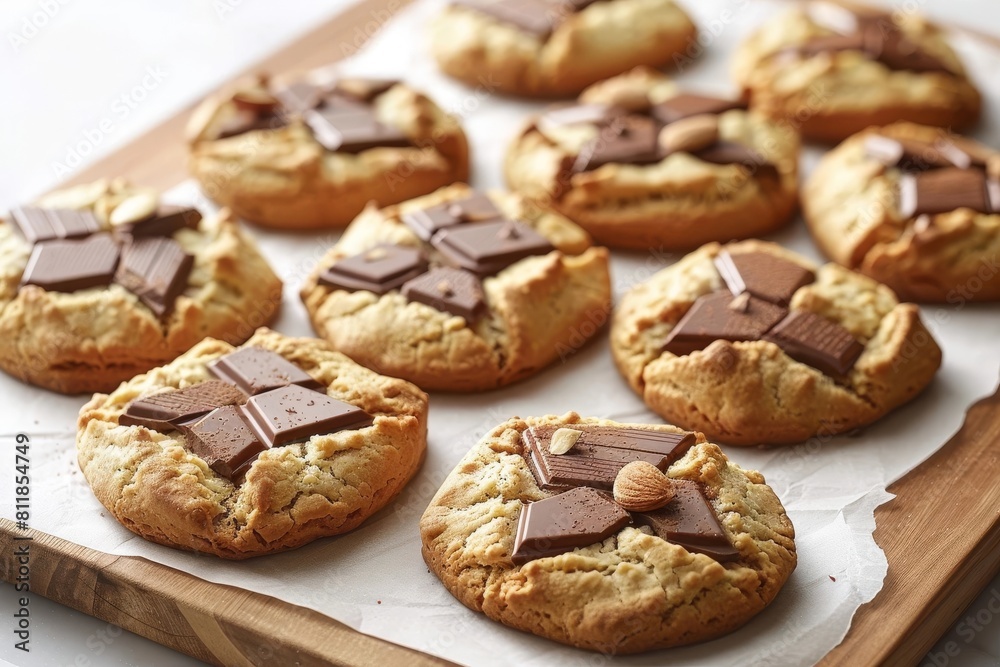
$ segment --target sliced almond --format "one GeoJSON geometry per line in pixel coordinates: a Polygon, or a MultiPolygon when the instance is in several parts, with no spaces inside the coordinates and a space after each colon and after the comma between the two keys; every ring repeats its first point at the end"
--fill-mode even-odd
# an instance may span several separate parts
{"type": "Polygon", "coordinates": [[[122,225],[149,219],[155,214],[159,206],[158,196],[148,192],[141,192],[126,198],[112,210],[109,216],[109,221],[112,226],[122,225]]]}
{"type": "Polygon", "coordinates": [[[715,144],[719,139],[719,131],[718,116],[711,114],[701,114],[682,119],[667,125],[661,130],[659,137],[660,146],[668,153],[683,152],[695,152],[715,144]]]}
{"type": "Polygon", "coordinates": [[[578,430],[567,428],[559,428],[552,435],[549,446],[549,452],[554,455],[563,455],[570,451],[575,445],[582,434],[582,432],[578,430]]]}
{"type": "Polygon", "coordinates": [[[102,179],[91,183],[83,184],[51,193],[41,198],[38,203],[42,208],[65,209],[80,209],[91,208],[104,195],[109,191],[109,179],[102,179]]]}

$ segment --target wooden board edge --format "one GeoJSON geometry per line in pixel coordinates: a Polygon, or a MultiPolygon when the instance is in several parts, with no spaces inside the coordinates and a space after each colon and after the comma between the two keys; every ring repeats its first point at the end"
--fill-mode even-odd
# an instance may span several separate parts
{"type": "Polygon", "coordinates": [[[203,661],[226,667],[237,665],[281,665],[363,667],[455,667],[453,663],[361,633],[318,612],[251,591],[213,583],[141,558],[109,555],[35,531],[16,531],[14,522],[0,518],[0,578],[14,584],[19,567],[14,548],[27,545],[30,556],[30,592],[101,619],[203,661]]]}
{"type": "Polygon", "coordinates": [[[981,591],[1000,571],[1000,484],[1000,460],[995,451],[1000,439],[1000,389],[993,394],[977,402],[968,410],[962,427],[942,448],[887,489],[896,497],[875,510],[876,528],[873,536],[886,555],[889,567],[883,587],[873,600],[858,609],[846,638],[818,664],[824,667],[866,664],[915,665],[950,628],[981,591]],[[976,530],[956,534],[954,519],[961,507],[974,513],[976,530]],[[976,462],[964,466],[961,476],[955,462],[976,462]]]}

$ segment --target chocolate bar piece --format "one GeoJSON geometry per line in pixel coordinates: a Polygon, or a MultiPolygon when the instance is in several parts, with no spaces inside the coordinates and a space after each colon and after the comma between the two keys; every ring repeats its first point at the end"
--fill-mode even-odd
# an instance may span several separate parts
{"type": "Polygon", "coordinates": [[[479,278],[474,274],[465,270],[446,267],[437,267],[405,283],[402,288],[402,293],[408,300],[425,304],[438,310],[462,317],[470,324],[478,320],[486,311],[486,302],[479,278]]]}
{"type": "Polygon", "coordinates": [[[369,103],[399,83],[396,79],[382,79],[355,77],[345,77],[335,82],[334,91],[349,96],[364,102],[369,103]]]}
{"type": "Polygon", "coordinates": [[[481,277],[495,274],[510,265],[528,256],[546,254],[554,249],[548,240],[523,223],[510,220],[496,220],[459,225],[440,231],[432,240],[433,244],[449,262],[456,266],[470,271],[481,277]]]}
{"type": "Polygon", "coordinates": [[[652,116],[664,124],[669,124],[692,116],[706,114],[718,115],[727,111],[747,108],[746,102],[739,100],[731,100],[686,93],[677,95],[652,107],[651,112],[652,116]]]}
{"type": "Polygon", "coordinates": [[[376,147],[405,147],[411,145],[408,136],[398,129],[378,121],[371,109],[357,110],[325,105],[323,107],[306,111],[303,117],[306,123],[312,129],[315,139],[328,150],[336,152],[357,153],[376,147]]]}
{"type": "Polygon", "coordinates": [[[231,480],[242,465],[267,449],[245,422],[240,408],[235,406],[224,406],[214,410],[199,420],[184,428],[189,446],[194,453],[207,462],[216,473],[231,480]]]}
{"type": "Polygon", "coordinates": [[[552,426],[531,427],[522,433],[523,453],[541,489],[552,489],[568,486],[589,486],[610,491],[621,468],[632,461],[645,461],[664,471],[675,461],[681,458],[696,441],[693,433],[676,434],[650,430],[579,425],[570,427],[582,432],[572,449],[565,454],[555,455],[549,452],[550,439],[558,427],[552,426]]]}
{"type": "Polygon", "coordinates": [[[114,233],[121,236],[146,237],[153,236],[171,236],[176,232],[184,228],[197,229],[202,218],[201,214],[197,209],[189,207],[172,205],[161,205],[155,214],[143,220],[116,225],[113,229],[114,233]]]}
{"type": "Polygon", "coordinates": [[[39,243],[34,247],[22,276],[21,285],[36,285],[48,291],[68,292],[109,285],[114,275],[120,253],[119,247],[108,233],[99,233],[80,240],[52,240],[39,243]]]}
{"type": "Polygon", "coordinates": [[[776,344],[789,356],[796,360],[814,367],[828,375],[835,376],[842,376],[848,373],[864,350],[864,346],[843,326],[817,314],[804,311],[793,311],[767,334],[763,338],[776,344]]]}
{"type": "Polygon", "coordinates": [[[330,434],[338,431],[365,428],[373,423],[373,418],[360,408],[297,385],[289,385],[252,396],[243,407],[251,428],[260,440],[270,447],[282,446],[307,439],[315,435],[330,434]]]}
{"type": "Polygon", "coordinates": [[[158,316],[162,317],[171,311],[177,298],[185,290],[193,264],[193,256],[186,254],[176,241],[165,237],[148,237],[135,239],[124,247],[120,264],[115,276],[115,281],[138,296],[140,300],[158,316]]]}
{"type": "Polygon", "coordinates": [[[727,290],[714,292],[699,298],[671,331],[664,345],[663,350],[679,356],[690,354],[695,351],[702,350],[716,340],[725,340],[733,342],[758,340],[787,314],[787,309],[746,293],[736,298],[727,290]]]}
{"type": "Polygon", "coordinates": [[[709,146],[694,152],[693,155],[706,162],[722,165],[735,164],[743,165],[753,174],[758,177],[771,178],[777,178],[778,174],[776,166],[768,161],[762,154],[755,150],[742,144],[735,142],[720,140],[709,146]]]}
{"type": "Polygon", "coordinates": [[[986,175],[983,171],[976,169],[943,168],[914,174],[904,174],[900,182],[900,211],[903,218],[913,218],[923,214],[931,215],[950,212],[962,208],[970,208],[981,213],[991,213],[993,209],[989,200],[986,175]]]}
{"type": "Polygon", "coordinates": [[[906,171],[922,171],[941,168],[956,167],[966,169],[974,165],[974,158],[951,142],[942,140],[936,144],[909,139],[897,139],[873,134],[865,139],[864,147],[867,155],[890,167],[897,167],[906,171]]]}
{"type": "Polygon", "coordinates": [[[247,347],[219,358],[208,364],[208,371],[218,378],[234,385],[248,395],[255,395],[288,385],[297,385],[316,391],[325,391],[325,387],[300,368],[274,352],[257,347],[247,347]]]}
{"type": "Polygon", "coordinates": [[[298,81],[273,91],[275,96],[287,111],[296,114],[301,114],[318,106],[322,98],[322,90],[316,86],[306,81],[298,81]]]}
{"type": "Polygon", "coordinates": [[[503,214],[486,195],[474,191],[471,195],[461,200],[446,202],[424,209],[408,212],[402,216],[402,221],[420,238],[425,241],[429,241],[438,231],[461,223],[491,220],[503,218],[503,214]]]}
{"type": "Polygon", "coordinates": [[[179,424],[195,419],[219,407],[243,404],[247,396],[231,384],[217,380],[209,380],[177,390],[172,390],[139,398],[129,403],[125,411],[119,418],[119,425],[128,426],[142,426],[164,433],[177,429],[179,424]]]}
{"type": "Polygon", "coordinates": [[[631,522],[630,514],[604,494],[592,488],[580,487],[552,497],[526,504],[522,509],[517,528],[512,556],[513,563],[520,565],[534,559],[555,555],[597,543],[616,533],[631,522]]]}
{"type": "Polygon", "coordinates": [[[732,254],[724,250],[715,258],[715,264],[727,286],[735,297],[746,291],[756,297],[781,305],[787,305],[797,290],[815,280],[815,276],[812,271],[792,261],[781,258],[768,253],[752,252],[732,254]]]}
{"type": "Polygon", "coordinates": [[[453,5],[467,7],[488,15],[501,22],[513,25],[524,31],[542,38],[546,37],[551,33],[558,21],[555,3],[544,0],[453,0],[453,5]]]}
{"type": "Polygon", "coordinates": [[[88,210],[62,209],[49,209],[34,207],[19,207],[10,210],[10,216],[26,240],[32,245],[48,240],[82,238],[101,231],[101,225],[92,212],[88,210]]]}
{"type": "Polygon", "coordinates": [[[660,124],[648,117],[637,115],[626,115],[616,119],[602,131],[600,135],[581,150],[573,169],[579,172],[593,170],[610,163],[642,165],[659,162],[663,156],[659,144],[660,124]]]}
{"type": "Polygon", "coordinates": [[[381,295],[400,287],[406,282],[418,276],[427,270],[428,263],[426,258],[419,249],[389,244],[380,244],[358,255],[340,260],[322,272],[317,279],[319,283],[330,287],[349,291],[366,290],[381,295]]]}
{"type": "Polygon", "coordinates": [[[716,513],[696,481],[674,479],[673,483],[675,494],[674,498],[662,508],[648,512],[634,514],[635,520],[650,527],[655,535],[666,541],[683,547],[690,552],[704,554],[720,562],[725,562],[739,559],[739,551],[734,548],[722,526],[716,513]]]}

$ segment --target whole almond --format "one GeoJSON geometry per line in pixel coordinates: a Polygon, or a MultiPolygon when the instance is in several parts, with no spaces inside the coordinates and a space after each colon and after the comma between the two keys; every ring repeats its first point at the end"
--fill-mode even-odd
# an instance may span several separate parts
{"type": "Polygon", "coordinates": [[[642,461],[634,461],[624,466],[618,473],[614,481],[613,492],[615,501],[626,510],[640,512],[651,511],[664,506],[673,499],[675,492],[673,481],[652,464],[642,461]]]}
{"type": "Polygon", "coordinates": [[[683,152],[694,152],[708,147],[715,143],[719,140],[719,130],[718,117],[711,114],[701,114],[676,121],[665,126],[661,131],[659,137],[660,146],[668,153],[683,152]]]}
{"type": "Polygon", "coordinates": [[[549,446],[549,453],[556,455],[563,455],[572,449],[582,434],[582,432],[578,430],[567,428],[559,428],[552,435],[549,446]]]}
{"type": "Polygon", "coordinates": [[[157,210],[159,205],[158,199],[155,194],[147,192],[140,192],[126,198],[111,211],[109,218],[110,224],[114,226],[145,220],[153,216],[157,210]]]}

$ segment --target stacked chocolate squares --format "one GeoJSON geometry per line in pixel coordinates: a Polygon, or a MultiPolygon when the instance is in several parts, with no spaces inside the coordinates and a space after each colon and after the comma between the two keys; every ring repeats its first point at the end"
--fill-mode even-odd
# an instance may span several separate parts
{"type": "Polygon", "coordinates": [[[515,565],[598,543],[632,523],[646,525],[660,538],[721,562],[738,559],[739,553],[731,544],[702,488],[696,481],[663,479],[671,491],[665,504],[640,510],[624,507],[611,494],[621,482],[622,471],[627,465],[642,462],[654,467],[662,474],[697,442],[693,433],[678,434],[629,428],[577,425],[570,429],[559,429],[553,426],[531,427],[522,433],[522,454],[541,489],[560,492],[548,498],[527,504],[521,512],[512,557],[515,565]],[[571,431],[576,439],[571,448],[564,452],[552,444],[566,430],[571,431]]]}
{"type": "Polygon", "coordinates": [[[358,255],[339,260],[320,274],[318,283],[337,289],[350,291],[367,290],[380,295],[399,289],[406,298],[464,318],[471,324],[486,312],[486,303],[481,281],[526,257],[550,253],[554,248],[549,241],[522,222],[509,219],[482,193],[474,193],[462,200],[447,202],[403,215],[402,220],[428,247],[424,249],[386,244],[376,246],[358,255]]]}
{"type": "Polygon", "coordinates": [[[35,285],[48,291],[67,292],[118,284],[137,295],[142,302],[160,318],[170,314],[177,296],[186,288],[193,260],[170,235],[183,228],[197,229],[202,216],[194,208],[163,206],[143,219],[112,227],[108,233],[90,210],[54,209],[23,207],[13,209],[10,215],[24,237],[33,246],[20,286],[35,285]]]}
{"type": "Polygon", "coordinates": [[[630,101],[629,110],[619,106],[600,104],[582,104],[555,108],[542,115],[536,123],[537,129],[547,137],[564,127],[578,125],[592,125],[598,130],[598,136],[586,144],[575,157],[567,162],[564,170],[569,174],[590,171],[608,164],[647,165],[657,163],[674,153],[688,153],[704,161],[715,164],[742,164],[753,173],[775,177],[778,171],[763,155],[745,145],[719,138],[718,116],[726,111],[747,109],[746,102],[689,94],[680,94],[654,105],[648,98],[630,101]]]}
{"type": "MultiPolygon", "coordinates": [[[[899,184],[899,204],[901,217],[905,219],[917,218],[950,212],[960,208],[968,208],[984,214],[1000,213],[1000,162],[989,162],[974,153],[967,152],[953,142],[943,137],[933,144],[909,139],[896,139],[876,134],[868,137],[864,143],[867,155],[881,162],[887,167],[896,167],[904,172],[899,184]]],[[[921,225],[930,225],[930,218],[926,217],[921,225]]]]}
{"type": "Polygon", "coordinates": [[[671,331],[663,347],[664,351],[680,356],[704,349],[717,339],[731,342],[765,340],[776,344],[791,358],[811,366],[834,378],[840,378],[847,374],[865,348],[846,328],[820,315],[805,311],[789,311],[789,302],[798,289],[814,281],[815,277],[811,271],[793,262],[765,253],[752,252],[731,254],[724,251],[715,258],[715,264],[728,288],[699,297],[671,331]]]}
{"type": "Polygon", "coordinates": [[[188,446],[218,474],[239,485],[259,455],[270,448],[302,442],[313,436],[367,427],[373,423],[373,417],[359,408],[327,396],[323,386],[306,372],[277,354],[258,347],[248,347],[225,356],[209,364],[208,370],[218,379],[140,398],[129,404],[119,420],[121,426],[141,426],[164,433],[180,431],[186,435],[188,446]]]}
{"type": "Polygon", "coordinates": [[[228,137],[256,130],[277,129],[286,125],[290,117],[299,117],[311,130],[316,140],[328,151],[354,153],[377,147],[403,147],[412,145],[410,139],[402,132],[377,120],[372,103],[375,98],[395,85],[396,81],[364,79],[343,79],[327,89],[302,80],[284,87],[271,89],[264,80],[262,90],[241,92],[234,96],[233,101],[240,113],[220,130],[220,137],[228,137]]]}

